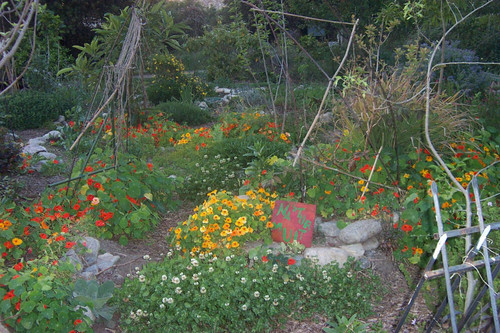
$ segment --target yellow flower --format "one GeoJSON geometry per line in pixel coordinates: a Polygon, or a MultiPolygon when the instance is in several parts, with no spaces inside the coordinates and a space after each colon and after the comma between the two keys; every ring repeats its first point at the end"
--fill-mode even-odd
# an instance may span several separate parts
{"type": "Polygon", "coordinates": [[[215,220],[220,220],[220,216],[216,215],[214,215],[213,218],[215,220]]]}
{"type": "Polygon", "coordinates": [[[431,162],[433,160],[432,156],[428,156],[430,155],[426,156],[426,160],[427,162],[431,162]]]}
{"type": "Polygon", "coordinates": [[[280,136],[280,137],[283,141],[287,141],[289,139],[287,137],[283,132],[280,136]]]}
{"type": "Polygon", "coordinates": [[[266,225],[268,229],[269,228],[273,228],[274,226],[274,224],[272,222],[268,221],[266,225]]]}
{"type": "Polygon", "coordinates": [[[330,195],[332,191],[330,190],[325,190],[325,192],[324,190],[325,194],[330,195]]]}
{"type": "Polygon", "coordinates": [[[266,221],[267,217],[264,215],[263,214],[260,218],[260,221],[266,221]]]}
{"type": "Polygon", "coordinates": [[[223,221],[226,223],[230,224],[232,221],[230,217],[228,217],[223,221]]]}
{"type": "Polygon", "coordinates": [[[174,234],[180,234],[182,230],[180,228],[176,228],[174,232],[176,233],[174,234]]]}
{"type": "Polygon", "coordinates": [[[405,178],[409,178],[410,176],[410,175],[406,173],[402,176],[405,178]]]}
{"type": "Polygon", "coordinates": [[[14,238],[13,240],[12,238],[12,244],[15,244],[13,245],[18,246],[22,244],[23,242],[22,240],[18,238],[14,238]]]}
{"type": "Polygon", "coordinates": [[[458,182],[462,182],[464,180],[460,177],[456,177],[456,179],[458,182]]]}
{"type": "Polygon", "coordinates": [[[358,184],[362,185],[366,182],[364,180],[360,179],[358,182],[358,184]]]}
{"type": "Polygon", "coordinates": [[[204,233],[206,231],[206,227],[204,226],[203,225],[200,229],[200,232],[204,233]]]}
{"type": "Polygon", "coordinates": [[[231,244],[231,246],[235,248],[238,247],[239,247],[239,243],[237,241],[233,241],[231,244]]]}
{"type": "Polygon", "coordinates": [[[227,209],[222,209],[221,214],[221,215],[226,216],[228,215],[228,213],[227,209]]]}

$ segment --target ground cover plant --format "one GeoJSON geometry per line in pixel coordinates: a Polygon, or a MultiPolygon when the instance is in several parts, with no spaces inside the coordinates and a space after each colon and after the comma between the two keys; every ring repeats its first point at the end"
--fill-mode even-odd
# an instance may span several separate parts
{"type": "Polygon", "coordinates": [[[137,271],[121,288],[117,300],[124,315],[124,322],[133,330],[146,326],[150,329],[177,331],[203,332],[207,330],[258,332],[270,331],[284,323],[287,315],[297,318],[306,318],[317,313],[330,317],[340,312],[348,316],[355,313],[363,316],[369,313],[370,309],[368,300],[375,295],[375,290],[369,286],[375,283],[374,278],[357,269],[354,263],[346,264],[343,268],[333,265],[321,267],[304,260],[299,267],[294,259],[270,254],[250,259],[243,255],[232,254],[228,251],[226,256],[217,256],[209,252],[195,256],[177,256],[170,251],[162,263],[150,264],[137,271]]]}

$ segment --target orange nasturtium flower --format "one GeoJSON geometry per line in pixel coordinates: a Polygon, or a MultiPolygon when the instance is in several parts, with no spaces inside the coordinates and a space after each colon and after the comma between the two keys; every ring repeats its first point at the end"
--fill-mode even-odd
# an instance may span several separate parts
{"type": "Polygon", "coordinates": [[[22,244],[23,242],[22,240],[18,238],[14,238],[13,240],[12,238],[12,244],[15,244],[13,245],[18,246],[22,244]]]}

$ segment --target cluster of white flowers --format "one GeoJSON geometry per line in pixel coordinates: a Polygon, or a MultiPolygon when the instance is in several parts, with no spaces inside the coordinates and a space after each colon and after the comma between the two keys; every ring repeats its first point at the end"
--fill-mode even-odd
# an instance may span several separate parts
{"type": "Polygon", "coordinates": [[[247,279],[246,281],[246,278],[242,277],[241,279],[241,283],[246,283],[247,279]]]}
{"type": "Polygon", "coordinates": [[[205,287],[201,287],[200,289],[200,293],[205,294],[207,291],[205,287]]]}
{"type": "Polygon", "coordinates": [[[166,281],[168,279],[167,275],[162,275],[161,279],[163,280],[161,281],[166,281]]]}
{"type": "Polygon", "coordinates": [[[139,280],[141,283],[146,281],[146,279],[144,275],[140,275],[139,278],[139,280]]]}
{"type": "Polygon", "coordinates": [[[162,303],[166,303],[171,304],[174,302],[173,298],[169,298],[165,297],[162,299],[162,303]]]}
{"type": "Polygon", "coordinates": [[[273,273],[277,273],[278,269],[278,265],[276,264],[274,264],[272,268],[272,271],[273,273]]]}
{"type": "Polygon", "coordinates": [[[148,260],[148,261],[152,259],[148,254],[144,255],[143,258],[144,260],[148,260]]]}
{"type": "Polygon", "coordinates": [[[199,275],[197,274],[193,274],[192,278],[194,281],[198,281],[199,279],[199,275]]]}
{"type": "Polygon", "coordinates": [[[175,291],[177,294],[181,294],[182,293],[182,289],[180,287],[176,287],[175,291]]]}
{"type": "Polygon", "coordinates": [[[172,283],[177,284],[181,283],[180,282],[180,279],[177,277],[173,277],[172,279],[172,283]]]}

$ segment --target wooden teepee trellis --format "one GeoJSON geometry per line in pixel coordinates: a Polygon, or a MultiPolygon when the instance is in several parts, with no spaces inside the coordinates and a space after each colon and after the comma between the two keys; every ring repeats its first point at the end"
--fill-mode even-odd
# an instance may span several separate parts
{"type": "MultiPolygon", "coordinates": [[[[118,151],[123,148],[123,135],[124,127],[128,118],[127,113],[127,107],[130,101],[130,91],[129,87],[132,79],[132,72],[138,56],[141,44],[142,29],[143,24],[137,8],[132,7],[127,32],[123,40],[122,47],[118,59],[114,65],[109,65],[105,62],[97,85],[92,100],[95,101],[98,91],[102,86],[102,96],[98,107],[92,113],[94,101],[92,103],[87,114],[85,123],[82,130],[71,146],[70,150],[77,148],[82,138],[97,119],[107,111],[94,139],[90,149],[87,153],[79,175],[75,177],[71,178],[76,161],[73,161],[70,172],[70,177],[66,180],[52,184],[52,186],[70,182],[70,181],[82,178],[84,170],[94,150],[108,119],[111,119],[114,149],[114,162],[112,166],[96,172],[101,172],[110,168],[114,168],[118,166],[118,151]]],[[[122,34],[119,33],[110,51],[110,55],[122,34]]],[[[120,31],[124,29],[126,23],[124,23],[120,31]]]]}

